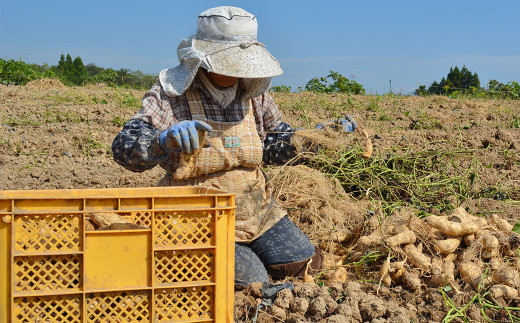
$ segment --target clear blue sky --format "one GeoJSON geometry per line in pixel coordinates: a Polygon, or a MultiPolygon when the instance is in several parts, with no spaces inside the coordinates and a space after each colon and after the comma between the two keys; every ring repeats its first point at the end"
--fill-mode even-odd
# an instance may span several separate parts
{"type": "Polygon", "coordinates": [[[327,75],[330,69],[358,81],[371,93],[387,93],[391,79],[393,92],[409,93],[420,84],[428,85],[446,75],[450,67],[466,65],[468,69],[479,74],[482,85],[486,85],[489,79],[496,79],[501,82],[520,81],[520,1],[443,0],[429,1],[281,1],[194,1],[158,0],[152,1],[110,0],[71,1],[59,0],[37,1],[33,0],[17,1],[0,0],[0,57],[6,59],[21,59],[31,63],[56,65],[62,53],[81,57],[85,64],[92,63],[105,68],[140,70],[146,73],[157,73],[161,70],[178,64],[176,49],[181,39],[195,32],[197,15],[208,8],[220,5],[232,5],[241,7],[256,15],[259,22],[259,39],[281,63],[284,74],[273,79],[273,85],[290,85],[294,90],[313,77],[327,75]]]}

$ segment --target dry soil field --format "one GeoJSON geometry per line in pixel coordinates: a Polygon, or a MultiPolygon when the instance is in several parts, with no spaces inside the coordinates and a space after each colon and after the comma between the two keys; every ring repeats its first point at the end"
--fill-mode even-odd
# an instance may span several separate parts
{"type": "MultiPolygon", "coordinates": [[[[373,158],[366,160],[361,157],[366,140],[359,134],[329,134],[336,146],[322,144],[319,152],[293,165],[267,168],[279,201],[315,244],[327,251],[328,268],[312,276],[313,282],[294,281],[295,290],[281,292],[274,306],[259,311],[258,322],[370,322],[511,321],[520,316],[518,296],[518,239],[506,226],[520,222],[520,102],[439,97],[317,95],[309,93],[275,93],[274,97],[288,123],[294,127],[313,128],[315,124],[346,114],[353,115],[360,126],[367,131],[374,146],[373,158]],[[450,226],[465,224],[472,228],[462,232],[445,232],[446,225],[435,225],[434,216],[450,218],[450,226]],[[441,252],[436,240],[450,240],[456,244],[452,250],[441,252]],[[415,237],[389,239],[401,232],[408,232],[415,237]],[[453,217],[453,210],[460,207],[467,213],[453,217]],[[348,277],[331,278],[332,274],[341,275],[343,270],[348,277]],[[501,291],[493,286],[509,286],[501,291]],[[497,221],[493,214],[508,223],[497,221]],[[498,246],[487,248],[487,242],[498,246]],[[375,240],[367,242],[371,233],[375,240]],[[510,274],[506,280],[500,274],[510,274]]],[[[143,91],[94,86],[70,88],[53,81],[36,81],[25,86],[0,86],[0,190],[130,187],[154,186],[163,174],[159,167],[143,173],[132,173],[117,165],[111,157],[110,145],[126,120],[138,110],[143,91]]],[[[235,315],[238,322],[251,322],[260,299],[259,286],[235,292],[235,315]]]]}

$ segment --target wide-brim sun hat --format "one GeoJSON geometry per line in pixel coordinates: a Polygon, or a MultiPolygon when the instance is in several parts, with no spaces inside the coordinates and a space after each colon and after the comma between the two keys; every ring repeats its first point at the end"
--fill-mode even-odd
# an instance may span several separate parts
{"type": "Polygon", "coordinates": [[[250,87],[249,92],[256,94],[267,89],[271,82],[271,78],[283,73],[279,63],[270,53],[262,43],[258,42],[257,35],[258,24],[255,16],[240,8],[227,6],[208,9],[199,15],[197,25],[197,33],[183,40],[178,46],[177,53],[180,64],[173,68],[161,71],[159,78],[162,85],[167,94],[171,96],[181,95],[191,84],[199,68],[202,67],[212,73],[241,78],[250,87]],[[253,85],[259,89],[252,89],[253,85]]]}

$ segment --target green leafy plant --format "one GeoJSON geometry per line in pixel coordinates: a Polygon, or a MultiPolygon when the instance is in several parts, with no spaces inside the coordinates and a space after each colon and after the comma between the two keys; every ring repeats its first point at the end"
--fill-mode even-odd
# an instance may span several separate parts
{"type": "Polygon", "coordinates": [[[329,75],[325,77],[316,78],[312,78],[305,86],[305,90],[316,93],[338,93],[361,94],[366,94],[363,86],[355,81],[349,79],[338,73],[331,70],[329,75]]]}
{"type": "Polygon", "coordinates": [[[120,116],[113,116],[112,120],[110,121],[116,126],[117,126],[121,127],[125,125],[127,121],[127,120],[120,116]]]}
{"type": "Polygon", "coordinates": [[[9,59],[9,60],[0,59],[0,83],[5,84],[3,85],[14,84],[23,85],[42,76],[40,73],[32,66],[20,60],[9,59]]]}
{"type": "Polygon", "coordinates": [[[511,127],[514,128],[520,128],[520,118],[518,117],[514,117],[511,122],[511,127]]]}

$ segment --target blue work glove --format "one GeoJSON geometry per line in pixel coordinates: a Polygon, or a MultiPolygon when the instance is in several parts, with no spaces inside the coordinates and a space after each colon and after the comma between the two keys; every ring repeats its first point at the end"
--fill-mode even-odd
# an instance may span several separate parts
{"type": "Polygon", "coordinates": [[[198,121],[184,120],[175,124],[160,134],[159,138],[159,142],[163,149],[168,152],[171,152],[178,148],[187,153],[191,153],[199,149],[199,137],[196,129],[212,132],[212,127],[203,121],[198,121]]]}
{"type": "Polygon", "coordinates": [[[343,131],[346,132],[353,132],[357,129],[357,124],[352,117],[353,116],[346,115],[345,118],[341,118],[331,121],[324,123],[319,124],[314,128],[319,129],[324,129],[325,125],[333,128],[338,128],[343,131]]]}

